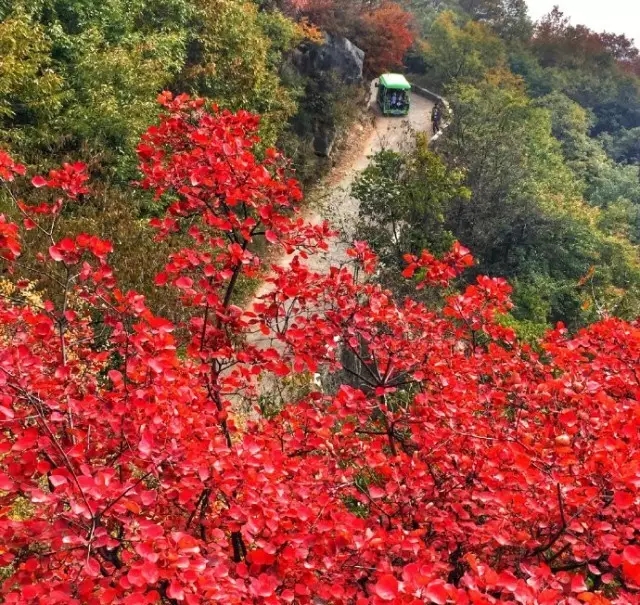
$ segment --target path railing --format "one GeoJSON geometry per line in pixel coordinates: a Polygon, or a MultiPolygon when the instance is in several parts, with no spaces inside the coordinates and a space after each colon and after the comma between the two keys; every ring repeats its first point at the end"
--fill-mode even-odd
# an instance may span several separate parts
{"type": "Polygon", "coordinates": [[[444,130],[451,123],[452,113],[448,101],[443,97],[425,88],[412,83],[411,84],[411,91],[437,103],[441,103],[446,109],[448,120],[442,123],[439,130],[431,137],[430,142],[436,141],[444,130]]]}

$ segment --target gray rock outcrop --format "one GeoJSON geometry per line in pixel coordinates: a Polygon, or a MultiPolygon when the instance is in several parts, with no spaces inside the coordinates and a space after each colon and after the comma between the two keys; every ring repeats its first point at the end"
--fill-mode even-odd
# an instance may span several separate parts
{"type": "Polygon", "coordinates": [[[301,76],[313,82],[313,86],[307,86],[307,94],[314,98],[316,116],[312,124],[307,124],[313,136],[313,150],[319,156],[328,157],[331,153],[338,133],[334,118],[327,112],[322,112],[321,108],[336,92],[337,85],[351,86],[360,84],[363,80],[364,52],[346,38],[325,35],[324,41],[320,43],[306,43],[293,52],[290,59],[290,64],[301,76]]]}
{"type": "Polygon", "coordinates": [[[364,52],[347,39],[326,35],[324,42],[319,44],[309,43],[296,50],[292,56],[292,62],[301,74],[310,77],[320,77],[331,72],[335,73],[345,84],[355,84],[361,82],[363,77],[364,52]]]}

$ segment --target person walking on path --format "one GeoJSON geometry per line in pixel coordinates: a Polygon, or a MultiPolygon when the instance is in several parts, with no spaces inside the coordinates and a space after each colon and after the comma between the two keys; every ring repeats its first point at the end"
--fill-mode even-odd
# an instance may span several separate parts
{"type": "Polygon", "coordinates": [[[441,112],[440,107],[438,102],[433,108],[431,117],[433,133],[436,134],[440,128],[441,112]]]}

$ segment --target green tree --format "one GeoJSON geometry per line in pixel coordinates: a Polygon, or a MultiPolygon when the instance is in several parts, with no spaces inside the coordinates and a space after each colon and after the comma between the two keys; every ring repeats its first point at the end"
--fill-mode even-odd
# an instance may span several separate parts
{"type": "Polygon", "coordinates": [[[295,96],[281,85],[277,69],[274,52],[279,53],[289,49],[297,39],[294,29],[285,30],[283,19],[261,17],[255,4],[241,0],[197,0],[194,4],[198,14],[192,25],[186,65],[175,85],[179,89],[205,96],[230,109],[245,109],[260,113],[263,117],[262,133],[266,143],[273,143],[289,117],[295,112],[295,96]],[[278,45],[273,47],[265,31],[278,32],[278,45]]]}
{"type": "Polygon", "coordinates": [[[27,162],[50,164],[70,156],[101,162],[109,177],[127,181],[133,174],[133,152],[138,136],[155,117],[154,97],[163,88],[169,85],[184,63],[187,22],[178,20],[186,4],[183,0],[159,0],[154,4],[144,0],[108,0],[98,3],[81,0],[38,0],[31,2],[8,0],[5,6],[5,17],[0,26],[5,33],[13,29],[13,38],[7,38],[21,54],[12,61],[10,52],[3,53],[8,60],[2,62],[2,67],[13,81],[13,105],[22,109],[3,124],[2,130],[22,139],[18,152],[27,162]]]}
{"type": "Polygon", "coordinates": [[[629,65],[638,61],[638,51],[626,37],[604,33],[599,34],[582,25],[573,26],[568,19],[556,8],[539,23],[530,46],[541,66],[554,82],[554,89],[564,91],[569,97],[594,113],[595,119],[593,134],[616,131],[640,126],[640,80],[629,65]]]}
{"type": "Polygon", "coordinates": [[[295,93],[281,85],[279,70],[283,55],[300,41],[301,29],[279,12],[262,11],[252,2],[240,0],[109,0],[97,3],[92,0],[5,0],[0,35],[5,57],[0,67],[0,106],[13,114],[3,130],[14,130],[28,138],[24,146],[27,161],[36,163],[43,157],[81,156],[110,173],[108,178],[127,182],[133,175],[133,151],[139,135],[156,117],[155,96],[165,88],[204,96],[229,109],[244,108],[264,115],[263,134],[271,143],[295,110],[295,93]],[[34,132],[51,132],[47,146],[35,145],[34,132]],[[58,101],[53,93],[54,84],[66,92],[58,101]],[[22,127],[26,121],[33,126],[33,133],[22,127]],[[28,117],[14,111],[19,107],[28,117]]]}
{"type": "Polygon", "coordinates": [[[133,152],[141,134],[157,117],[156,97],[158,92],[169,86],[181,66],[184,53],[184,40],[179,36],[164,34],[135,35],[111,45],[99,29],[91,28],[73,39],[72,59],[66,67],[67,81],[74,91],[73,102],[69,104],[61,120],[63,128],[74,137],[83,157],[91,157],[96,164],[114,165],[119,180],[127,181],[135,176],[133,152]]]}
{"type": "Polygon", "coordinates": [[[45,143],[50,143],[53,135],[53,122],[60,112],[64,97],[64,84],[62,78],[54,71],[51,53],[51,44],[41,26],[31,23],[29,17],[21,12],[0,22],[0,144],[14,149],[18,153],[24,153],[28,144],[35,140],[45,143]]]}
{"type": "Polygon", "coordinates": [[[432,26],[427,40],[424,57],[427,67],[427,77],[433,85],[441,88],[454,82],[472,82],[480,80],[488,70],[502,65],[505,61],[505,45],[483,24],[473,21],[468,21],[461,25],[460,20],[453,12],[448,11],[439,15],[432,26]]]}
{"type": "Polygon", "coordinates": [[[632,164],[640,164],[640,126],[628,129],[623,128],[614,133],[603,133],[601,139],[608,154],[617,162],[632,164]]]}
{"type": "Polygon", "coordinates": [[[546,108],[550,112],[553,134],[561,143],[567,164],[584,184],[584,197],[591,204],[599,207],[607,213],[601,224],[606,225],[608,231],[627,235],[634,241],[638,241],[636,208],[640,209],[640,182],[638,166],[618,164],[608,157],[603,146],[602,139],[589,138],[589,133],[592,123],[587,111],[562,93],[555,92],[538,100],[536,105],[546,108]],[[614,218],[624,221],[614,227],[614,218]]]}
{"type": "Polygon", "coordinates": [[[531,37],[533,26],[528,14],[526,0],[459,0],[459,7],[474,20],[485,22],[506,42],[525,41],[531,37]]]}
{"type": "Polygon", "coordinates": [[[437,253],[442,253],[449,249],[453,241],[453,235],[444,228],[445,212],[454,199],[469,199],[470,191],[462,185],[464,178],[462,171],[449,169],[437,155],[428,149],[426,136],[418,136],[415,150],[405,155],[388,150],[384,150],[375,155],[371,163],[357,178],[351,192],[360,202],[360,219],[357,229],[357,238],[368,241],[379,256],[383,267],[381,277],[388,285],[393,284],[394,288],[401,288],[400,272],[404,266],[403,255],[407,253],[418,254],[425,248],[437,253]]]}
{"type": "Polygon", "coordinates": [[[583,306],[588,298],[623,309],[622,299],[635,299],[640,278],[636,251],[625,240],[600,230],[601,211],[585,204],[581,198],[583,185],[565,163],[561,147],[551,134],[552,123],[550,111],[534,106],[517,81],[503,75],[491,76],[477,86],[457,85],[450,98],[455,116],[441,147],[449,163],[466,167],[466,183],[473,192],[470,201],[459,200],[448,211],[445,226],[479,258],[479,271],[495,274],[502,272],[521,284],[528,283],[526,288],[516,288],[515,299],[519,306],[519,318],[539,322],[544,314],[547,323],[562,320],[575,327],[593,316],[597,305],[583,306]],[[578,285],[591,266],[596,268],[587,292],[578,285]],[[530,285],[544,283],[545,288],[530,285]]]}

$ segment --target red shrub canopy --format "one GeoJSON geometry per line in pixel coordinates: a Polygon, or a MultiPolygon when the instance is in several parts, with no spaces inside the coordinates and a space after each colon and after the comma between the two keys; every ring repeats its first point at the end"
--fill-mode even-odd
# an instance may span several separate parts
{"type": "MultiPolygon", "coordinates": [[[[120,291],[106,261],[111,245],[93,236],[58,237],[59,214],[87,189],[83,165],[66,166],[32,182],[41,191],[18,205],[26,228],[38,228],[50,239],[37,269],[61,287],[58,305],[0,302],[0,565],[4,603],[637,603],[640,588],[640,327],[609,318],[569,338],[559,327],[534,351],[501,326],[498,317],[510,308],[509,287],[502,279],[481,277],[465,291],[449,296],[441,311],[408,300],[400,304],[371,281],[358,281],[351,266],[332,268],[326,275],[309,269],[306,257],[327,246],[327,225],[311,226],[300,217],[298,185],[286,177],[286,164],[275,151],[259,162],[252,153],[258,119],[246,113],[209,112],[200,101],[163,95],[163,120],[148,131],[139,149],[144,186],[172,200],[164,217],[155,221],[159,238],[187,232],[192,243],[169,258],[158,286],[179,289],[193,319],[178,327],[149,311],[141,295],[120,291]],[[242,417],[230,407],[242,399],[251,404],[257,377],[301,375],[322,368],[342,376],[341,386],[331,394],[312,389],[289,391],[281,411],[242,417]],[[260,260],[251,250],[256,237],[264,237],[295,258],[270,277],[274,288],[247,312],[232,304],[235,284],[259,273],[260,260]],[[276,346],[260,344],[258,334],[272,335],[276,346]]],[[[444,287],[473,261],[458,244],[440,261],[427,253],[407,258],[405,276],[429,287],[444,287]]],[[[0,250],[8,269],[20,262],[20,228],[4,220],[0,224],[0,250]]],[[[358,275],[371,275],[377,259],[363,242],[349,252],[358,275]]],[[[1,177],[5,184],[25,171],[4,158],[1,177]]]]}

